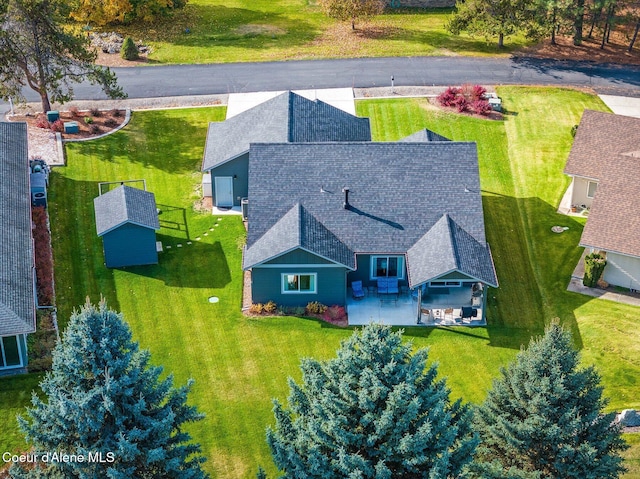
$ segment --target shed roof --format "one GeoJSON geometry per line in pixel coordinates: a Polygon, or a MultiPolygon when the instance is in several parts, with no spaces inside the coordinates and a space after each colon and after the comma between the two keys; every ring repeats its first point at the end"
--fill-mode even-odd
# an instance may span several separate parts
{"type": "MultiPolygon", "coordinates": [[[[248,257],[243,267],[248,268],[273,257],[273,251],[284,251],[292,241],[281,221],[297,203],[319,224],[334,236],[345,249],[356,253],[405,254],[446,214],[482,248],[458,248],[460,267],[470,268],[474,260],[465,257],[474,254],[486,255],[481,265],[492,264],[485,240],[484,223],[475,143],[457,142],[409,142],[387,143],[358,142],[360,143],[251,144],[249,167],[249,193],[251,214],[247,243],[248,257]],[[267,248],[252,249],[266,242],[265,237],[272,241],[268,255],[267,248]],[[348,206],[344,208],[346,186],[349,190],[348,206]]],[[[480,279],[490,276],[484,270],[476,274],[480,279]]],[[[455,243],[468,244],[461,239],[455,243]]]]}
{"type": "Polygon", "coordinates": [[[0,122],[0,223],[1,227],[0,232],[0,336],[32,333],[35,329],[34,273],[33,246],[31,232],[31,219],[28,154],[27,147],[27,123],[16,123],[0,122]]]}
{"type": "Polygon", "coordinates": [[[359,118],[321,101],[308,99],[289,91],[282,94],[222,122],[210,122],[203,161],[202,170],[207,171],[247,152],[251,143],[263,143],[345,141],[371,141],[369,118],[359,118]]]}
{"type": "Polygon", "coordinates": [[[94,199],[94,203],[96,222],[96,228],[98,236],[102,236],[112,230],[126,223],[130,223],[147,228],[156,230],[160,228],[154,193],[124,185],[117,188],[107,192],[94,199]]]}

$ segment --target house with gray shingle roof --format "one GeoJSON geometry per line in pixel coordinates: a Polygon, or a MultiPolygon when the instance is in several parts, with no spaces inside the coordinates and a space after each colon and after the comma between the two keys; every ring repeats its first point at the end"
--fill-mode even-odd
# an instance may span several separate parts
{"type": "Polygon", "coordinates": [[[204,196],[212,196],[214,206],[227,207],[239,206],[242,199],[248,196],[248,168],[250,143],[292,143],[315,142],[371,141],[370,127],[368,118],[359,118],[319,100],[310,100],[291,92],[286,92],[222,122],[211,122],[209,126],[202,165],[204,196]]]}
{"type": "Polygon", "coordinates": [[[602,277],[607,283],[640,291],[640,217],[635,211],[640,194],[638,183],[640,176],[640,119],[596,111],[586,110],[579,125],[564,171],[572,180],[567,193],[570,197],[569,204],[589,209],[588,219],[582,234],[580,245],[592,251],[604,252],[608,261],[602,277]]]}
{"type": "Polygon", "coordinates": [[[156,243],[156,231],[160,229],[155,197],[153,193],[126,185],[122,185],[95,198],[94,203],[97,235],[103,238],[103,247],[106,266],[112,268],[140,265],[158,264],[158,257],[156,243]]]}
{"type": "Polygon", "coordinates": [[[27,348],[26,335],[35,331],[35,279],[30,194],[26,123],[12,123],[0,122],[0,223],[2,227],[0,231],[0,372],[25,367],[27,363],[27,348]]]}
{"type": "Polygon", "coordinates": [[[447,313],[452,322],[475,310],[474,321],[483,322],[487,287],[497,287],[498,281],[485,234],[476,144],[432,137],[431,139],[383,143],[368,142],[251,143],[249,155],[249,207],[248,236],[243,258],[243,269],[251,270],[252,303],[265,303],[271,300],[282,306],[304,306],[310,302],[347,306],[351,325],[365,303],[378,307],[389,300],[394,304],[379,317],[365,317],[361,321],[379,320],[402,324],[444,320],[447,313]],[[349,293],[353,281],[361,282],[369,294],[364,300],[354,301],[349,293]],[[388,279],[398,283],[399,291],[390,297],[377,287],[388,279]]]}

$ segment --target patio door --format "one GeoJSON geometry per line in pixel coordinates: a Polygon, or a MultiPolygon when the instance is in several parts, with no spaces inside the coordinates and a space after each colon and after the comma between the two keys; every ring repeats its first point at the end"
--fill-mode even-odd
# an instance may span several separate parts
{"type": "Polygon", "coordinates": [[[233,177],[215,177],[215,206],[220,207],[233,207],[233,177]]]}

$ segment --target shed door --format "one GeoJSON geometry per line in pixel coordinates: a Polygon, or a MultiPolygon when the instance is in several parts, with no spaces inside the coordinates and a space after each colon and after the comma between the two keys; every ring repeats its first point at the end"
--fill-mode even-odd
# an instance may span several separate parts
{"type": "Polygon", "coordinates": [[[218,207],[233,207],[233,177],[215,177],[215,205],[218,207]]]}

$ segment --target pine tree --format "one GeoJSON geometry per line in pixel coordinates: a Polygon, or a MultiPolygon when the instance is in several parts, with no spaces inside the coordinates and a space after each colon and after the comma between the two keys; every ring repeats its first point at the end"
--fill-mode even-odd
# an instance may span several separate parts
{"type": "Polygon", "coordinates": [[[87,302],[81,310],[73,314],[63,339],[54,350],[52,370],[41,383],[46,402],[33,393],[32,407],[27,410],[27,418],[19,417],[19,424],[30,444],[39,453],[59,451],[88,458],[99,453],[105,462],[40,463],[45,467],[29,471],[12,470],[13,477],[107,478],[111,479],[140,478],[165,478],[196,479],[208,477],[200,468],[205,459],[199,455],[200,446],[190,442],[190,435],[183,430],[185,424],[203,419],[195,407],[185,404],[192,383],[176,389],[171,376],[160,380],[162,368],[149,365],[150,353],[131,340],[131,331],[120,315],[108,309],[103,301],[97,308],[87,302]]]}
{"type": "Polygon", "coordinates": [[[602,414],[607,402],[602,396],[603,389],[598,375],[593,368],[579,368],[579,355],[572,346],[570,333],[555,323],[546,329],[544,337],[532,341],[527,349],[520,352],[513,363],[503,370],[475,415],[476,430],[480,435],[482,441],[478,451],[479,477],[513,477],[549,479],[563,478],[596,479],[616,478],[624,470],[619,453],[627,448],[616,425],[612,425],[614,414],[602,414]]]}
{"type": "Polygon", "coordinates": [[[135,60],[139,58],[139,51],[135,43],[130,36],[125,39],[121,48],[121,57],[126,60],[131,61],[135,60]]]}
{"type": "Polygon", "coordinates": [[[470,410],[458,400],[452,403],[444,380],[437,380],[437,365],[426,366],[428,355],[425,348],[412,354],[410,344],[403,344],[401,333],[380,325],[371,325],[364,328],[342,343],[335,359],[321,362],[311,359],[302,360],[302,386],[290,379],[289,410],[274,400],[275,428],[267,429],[267,440],[276,466],[284,473],[284,478],[443,478],[456,477],[471,459],[478,440],[471,430],[470,410]]]}

